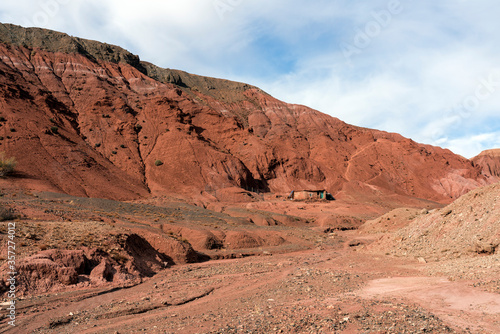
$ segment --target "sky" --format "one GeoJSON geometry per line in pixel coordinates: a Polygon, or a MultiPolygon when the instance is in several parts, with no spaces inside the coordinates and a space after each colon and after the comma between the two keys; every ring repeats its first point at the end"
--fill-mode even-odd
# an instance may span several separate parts
{"type": "Polygon", "coordinates": [[[0,22],[30,27],[36,26],[121,46],[145,60],[162,67],[178,69],[196,74],[244,82],[257,86],[277,98],[286,102],[306,105],[354,125],[399,133],[418,142],[445,147],[469,159],[486,149],[500,148],[500,5],[499,0],[375,0],[365,1],[331,0],[272,0],[185,0],[181,1],[161,0],[22,0],[18,1],[3,1],[0,5],[0,22]]]}

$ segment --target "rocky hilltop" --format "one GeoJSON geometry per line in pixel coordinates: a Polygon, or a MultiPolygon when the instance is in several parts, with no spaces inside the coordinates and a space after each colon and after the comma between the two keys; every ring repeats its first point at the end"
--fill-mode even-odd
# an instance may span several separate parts
{"type": "Polygon", "coordinates": [[[65,34],[36,28],[27,29],[12,25],[0,24],[0,149],[18,160],[18,171],[13,181],[23,185],[75,195],[125,200],[143,198],[153,195],[174,195],[205,201],[216,200],[219,190],[237,187],[260,192],[287,193],[294,189],[307,188],[326,189],[336,196],[354,199],[368,195],[401,198],[416,198],[447,203],[474,188],[497,181],[495,175],[484,175],[480,166],[445,149],[420,144],[396,134],[353,126],[305,106],[287,104],[250,85],[189,74],[181,71],[165,69],[143,62],[136,56],[119,47],[69,36],[65,34]]]}

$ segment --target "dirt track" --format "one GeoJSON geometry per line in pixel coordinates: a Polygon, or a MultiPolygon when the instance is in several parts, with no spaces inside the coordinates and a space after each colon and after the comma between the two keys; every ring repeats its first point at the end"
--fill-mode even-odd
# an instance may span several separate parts
{"type": "Polygon", "coordinates": [[[356,333],[455,333],[497,333],[500,326],[500,295],[475,288],[472,281],[450,281],[445,277],[426,277],[427,265],[411,261],[366,254],[348,246],[353,232],[346,232],[342,235],[345,241],[343,246],[286,254],[239,259],[211,261],[206,263],[177,266],[166,270],[136,286],[122,289],[73,291],[44,297],[32,297],[19,302],[18,326],[14,332],[2,321],[1,332],[36,333],[243,333],[327,333],[331,332],[356,333]]]}

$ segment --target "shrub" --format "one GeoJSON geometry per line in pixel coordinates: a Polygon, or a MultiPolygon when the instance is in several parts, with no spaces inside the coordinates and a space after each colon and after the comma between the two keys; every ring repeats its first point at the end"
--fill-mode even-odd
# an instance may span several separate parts
{"type": "Polygon", "coordinates": [[[118,253],[112,253],[111,256],[112,260],[113,259],[120,264],[125,264],[129,259],[128,257],[122,254],[118,253]]]}
{"type": "Polygon", "coordinates": [[[155,166],[159,166],[163,165],[163,162],[160,160],[156,160],[155,162],[155,166]]]}
{"type": "Polygon", "coordinates": [[[3,177],[13,172],[15,168],[17,163],[14,157],[8,158],[6,157],[4,152],[0,152],[0,177],[3,177]]]}
{"type": "Polygon", "coordinates": [[[15,219],[14,211],[11,209],[0,206],[0,221],[11,220],[15,219]]]}
{"type": "Polygon", "coordinates": [[[59,128],[56,126],[52,126],[50,129],[51,132],[55,134],[59,134],[58,133],[59,128]]]}

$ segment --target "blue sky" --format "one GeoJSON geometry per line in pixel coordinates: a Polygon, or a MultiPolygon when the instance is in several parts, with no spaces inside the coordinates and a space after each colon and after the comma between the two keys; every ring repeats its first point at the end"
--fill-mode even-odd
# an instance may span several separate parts
{"type": "Polygon", "coordinates": [[[73,35],[119,45],[162,67],[181,69],[192,73],[246,82],[257,86],[283,101],[306,105],[356,125],[400,133],[419,142],[445,147],[468,158],[473,157],[485,149],[500,148],[500,20],[500,2],[491,0],[373,0],[369,1],[325,0],[300,1],[294,0],[192,0],[174,1],[145,0],[141,1],[117,0],[24,0],[20,1],[3,1],[0,5],[0,21],[25,26],[37,26],[60,31],[73,35]]]}

